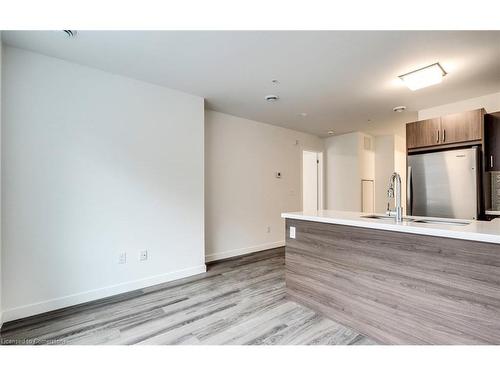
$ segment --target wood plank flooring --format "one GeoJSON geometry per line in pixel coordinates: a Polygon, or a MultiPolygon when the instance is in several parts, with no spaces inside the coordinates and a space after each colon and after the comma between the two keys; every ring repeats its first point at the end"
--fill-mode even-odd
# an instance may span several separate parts
{"type": "Polygon", "coordinates": [[[261,252],[209,265],[207,273],[113,297],[4,324],[0,337],[0,344],[216,344],[259,345],[314,344],[319,345],[376,344],[374,341],[347,327],[343,326],[300,304],[287,300],[285,286],[284,247],[261,252]]]}

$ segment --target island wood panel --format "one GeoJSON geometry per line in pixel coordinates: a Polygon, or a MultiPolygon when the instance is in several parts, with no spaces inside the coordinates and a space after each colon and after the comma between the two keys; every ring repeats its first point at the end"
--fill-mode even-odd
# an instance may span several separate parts
{"type": "Polygon", "coordinates": [[[430,236],[287,219],[286,262],[286,279],[287,293],[290,298],[319,311],[336,321],[349,326],[383,343],[412,344],[500,344],[500,245],[430,236]],[[290,239],[288,235],[290,225],[296,226],[296,239],[290,239]]]}

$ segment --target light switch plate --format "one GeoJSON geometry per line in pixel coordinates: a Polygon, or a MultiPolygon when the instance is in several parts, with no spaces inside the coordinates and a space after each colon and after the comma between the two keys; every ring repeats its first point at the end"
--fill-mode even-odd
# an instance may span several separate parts
{"type": "Polygon", "coordinates": [[[289,234],[290,238],[295,239],[296,237],[296,227],[291,226],[290,229],[289,234]]]}

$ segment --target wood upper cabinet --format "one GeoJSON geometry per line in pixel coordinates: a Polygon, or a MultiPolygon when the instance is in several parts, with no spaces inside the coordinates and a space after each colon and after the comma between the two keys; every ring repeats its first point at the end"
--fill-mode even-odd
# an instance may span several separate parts
{"type": "Polygon", "coordinates": [[[486,114],[484,118],[485,154],[485,167],[486,171],[500,171],[500,112],[495,112],[497,113],[486,114]]]}
{"type": "Polygon", "coordinates": [[[435,145],[439,144],[440,136],[440,126],[441,122],[440,118],[425,120],[409,123],[406,126],[407,148],[411,149],[412,148],[426,147],[435,145]]]}
{"type": "Polygon", "coordinates": [[[458,143],[469,142],[480,142],[483,137],[483,127],[484,109],[469,111],[445,116],[438,118],[418,121],[407,124],[406,129],[407,148],[410,149],[439,146],[458,143]]]}
{"type": "Polygon", "coordinates": [[[476,110],[453,114],[441,117],[441,143],[447,144],[452,143],[473,141],[482,139],[482,129],[484,110],[480,109],[476,110]]]}

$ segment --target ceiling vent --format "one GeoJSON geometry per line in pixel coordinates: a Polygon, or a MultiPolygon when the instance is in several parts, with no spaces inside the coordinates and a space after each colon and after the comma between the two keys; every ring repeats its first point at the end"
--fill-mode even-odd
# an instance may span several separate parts
{"type": "Polygon", "coordinates": [[[77,30],[62,30],[66,35],[66,37],[72,39],[72,38],[76,38],[77,34],[78,34],[77,30]]]}

